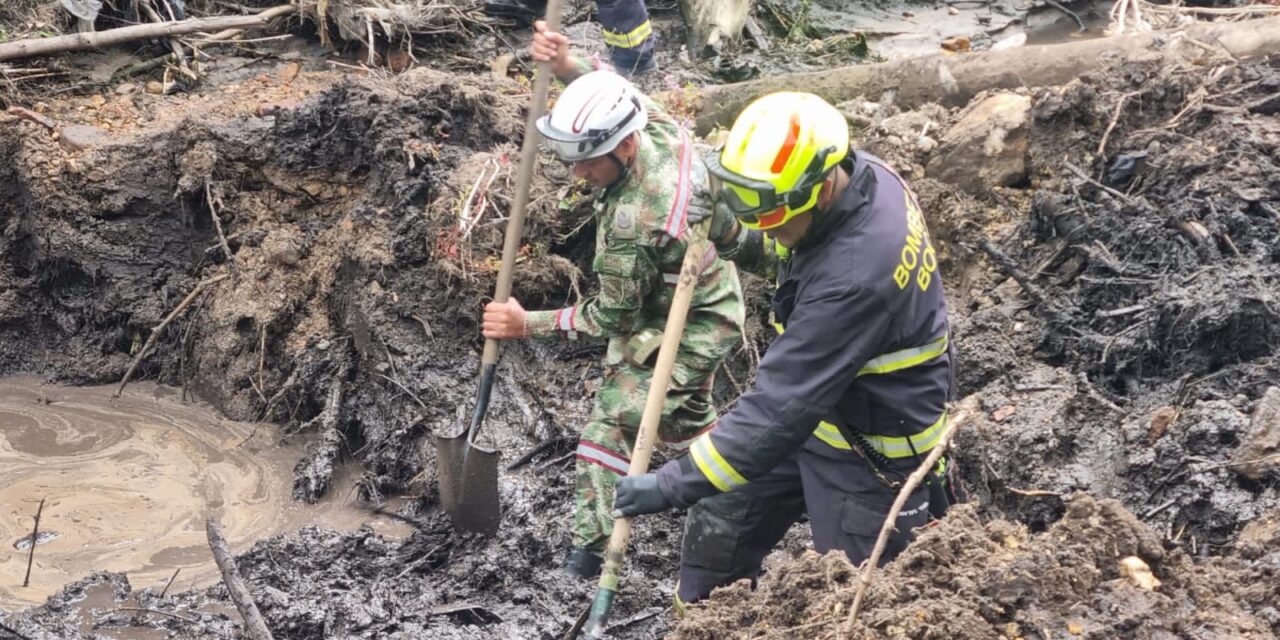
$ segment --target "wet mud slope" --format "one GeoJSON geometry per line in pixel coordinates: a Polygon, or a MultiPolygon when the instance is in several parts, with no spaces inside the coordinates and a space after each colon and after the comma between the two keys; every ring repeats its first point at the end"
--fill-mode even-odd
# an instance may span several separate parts
{"type": "MultiPolygon", "coordinates": [[[[154,328],[195,290],[191,303],[162,330],[133,376],[180,386],[237,420],[274,422],[255,437],[287,439],[296,432],[314,433],[317,441],[296,467],[295,497],[311,502],[328,490],[335,465],[351,460],[363,467],[358,493],[373,506],[389,495],[408,495],[417,532],[400,544],[371,533],[339,534],[317,529],[261,542],[239,561],[271,627],[286,638],[539,638],[564,632],[588,601],[587,587],[558,576],[572,503],[572,437],[585,418],[601,346],[580,343],[509,346],[482,439],[503,451],[505,464],[547,442],[531,465],[502,474],[503,526],[498,538],[474,538],[455,532],[435,504],[434,452],[427,434],[454,435],[471,407],[481,344],[477,320],[482,301],[492,290],[524,123],[525,89],[520,83],[413,70],[391,80],[305,73],[293,90],[269,74],[199,96],[76,98],[49,106],[46,115],[86,136],[71,144],[26,121],[1,128],[0,207],[0,372],[35,372],[65,382],[119,381],[154,328]]],[[[43,608],[0,617],[0,621],[31,638],[115,637],[124,628],[151,627],[159,637],[232,637],[238,625],[223,588],[158,598],[154,590],[136,593],[121,575],[105,575],[68,587],[43,608]],[[103,580],[115,595],[85,599],[103,580]],[[116,609],[161,609],[181,617],[116,609]]],[[[555,214],[567,192],[564,168],[547,162],[536,179],[513,293],[531,308],[563,305],[585,285],[576,262],[591,247],[594,231],[574,209],[555,214]]],[[[615,615],[620,637],[653,638],[663,627],[678,549],[678,519],[661,517],[639,533],[625,598],[615,615]]]]}
{"type": "MultiPolygon", "coordinates": [[[[902,115],[889,110],[867,120],[866,145],[912,176],[943,250],[962,394],[980,393],[986,414],[958,436],[958,458],[977,501],[934,529],[876,579],[851,637],[1054,638],[1271,638],[1280,633],[1277,527],[1280,505],[1280,262],[1279,108],[1280,61],[1239,62],[1200,55],[1175,64],[1134,60],[1064,86],[1035,93],[1020,134],[1006,132],[1026,175],[1008,186],[946,184],[933,157],[947,152],[920,132],[929,120],[943,132],[965,116],[928,106],[902,115]],[[1163,584],[1152,592],[1129,581],[1118,563],[1128,555],[1144,560],[1163,584]]],[[[845,560],[808,555],[786,564],[764,579],[757,594],[741,585],[720,592],[677,627],[675,638],[835,637],[853,599],[854,578],[845,560]]]]}

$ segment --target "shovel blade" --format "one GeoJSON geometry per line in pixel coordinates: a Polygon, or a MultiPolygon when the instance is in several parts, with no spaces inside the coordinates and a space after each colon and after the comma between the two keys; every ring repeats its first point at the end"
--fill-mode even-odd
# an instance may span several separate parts
{"type": "Polygon", "coordinates": [[[500,521],[500,509],[498,487],[499,456],[497,452],[483,449],[469,442],[465,432],[459,436],[450,438],[434,437],[437,453],[438,477],[442,504],[456,527],[467,531],[485,534],[493,534],[498,530],[500,521]]]}

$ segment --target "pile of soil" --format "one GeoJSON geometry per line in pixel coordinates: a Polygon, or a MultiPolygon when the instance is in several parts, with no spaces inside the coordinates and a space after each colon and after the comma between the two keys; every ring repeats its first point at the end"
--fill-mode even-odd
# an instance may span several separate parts
{"type": "MultiPolygon", "coordinates": [[[[981,506],[960,508],[889,566],[872,587],[853,637],[1119,637],[1142,629],[1143,637],[1274,637],[1279,631],[1275,521],[1280,517],[1280,460],[1275,455],[1280,372],[1280,307],[1273,292],[1280,281],[1280,204],[1276,183],[1280,62],[1201,60],[1171,65],[1162,59],[1123,63],[1033,96],[1027,187],[963,194],[924,174],[930,148],[896,135],[886,121],[919,133],[924,120],[946,129],[958,116],[930,105],[904,115],[888,112],[870,122],[865,146],[913,174],[934,232],[946,246],[943,268],[950,300],[962,395],[979,392],[986,414],[959,436],[958,461],[981,506]],[[1164,584],[1153,593],[1122,580],[1118,560],[1132,554],[1145,560],[1164,584]]],[[[852,568],[837,554],[801,557],[766,575],[755,595],[745,583],[719,591],[677,628],[676,638],[834,637],[853,599],[852,568]]]]}
{"type": "MultiPolygon", "coordinates": [[[[1269,554],[1251,561],[1221,557],[1198,563],[1180,549],[1166,551],[1159,537],[1115,500],[1097,500],[1083,493],[1070,498],[1065,515],[1047,531],[1033,536],[1025,526],[1002,520],[983,521],[974,505],[961,505],[937,526],[929,529],[873,582],[854,626],[846,628],[854,638],[1094,638],[1139,637],[1162,638],[1272,638],[1280,618],[1273,606],[1280,595],[1279,529],[1273,525],[1268,534],[1269,554]],[[1157,591],[1147,589],[1130,580],[1118,561],[1133,555],[1148,563],[1161,582],[1157,591]]],[[[724,638],[834,638],[845,623],[858,583],[858,573],[841,554],[818,555],[810,550],[778,568],[754,593],[746,581],[720,590],[667,637],[677,640],[724,638]]]]}

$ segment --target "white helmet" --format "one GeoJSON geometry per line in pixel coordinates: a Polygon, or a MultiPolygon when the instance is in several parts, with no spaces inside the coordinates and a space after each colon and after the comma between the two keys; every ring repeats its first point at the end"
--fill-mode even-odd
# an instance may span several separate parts
{"type": "Polygon", "coordinates": [[[538,120],[536,124],[548,147],[564,162],[576,162],[605,155],[615,149],[620,142],[633,132],[640,130],[647,124],[647,113],[635,89],[630,82],[614,72],[601,70],[584,74],[568,85],[549,113],[538,120]]]}

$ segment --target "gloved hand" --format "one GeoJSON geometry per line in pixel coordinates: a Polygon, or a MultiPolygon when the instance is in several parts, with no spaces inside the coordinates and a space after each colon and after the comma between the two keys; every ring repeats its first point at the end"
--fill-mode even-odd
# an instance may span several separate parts
{"type": "Polygon", "coordinates": [[[666,511],[673,506],[662,493],[659,487],[657,475],[653,473],[648,473],[638,476],[626,476],[619,479],[616,486],[615,502],[613,514],[614,518],[648,514],[666,511]]]}
{"type": "Polygon", "coordinates": [[[741,228],[736,218],[725,204],[715,201],[713,194],[703,185],[695,185],[687,207],[687,216],[688,222],[691,226],[701,222],[709,217],[711,221],[707,236],[716,245],[717,249],[728,248],[736,240],[741,228]]]}

